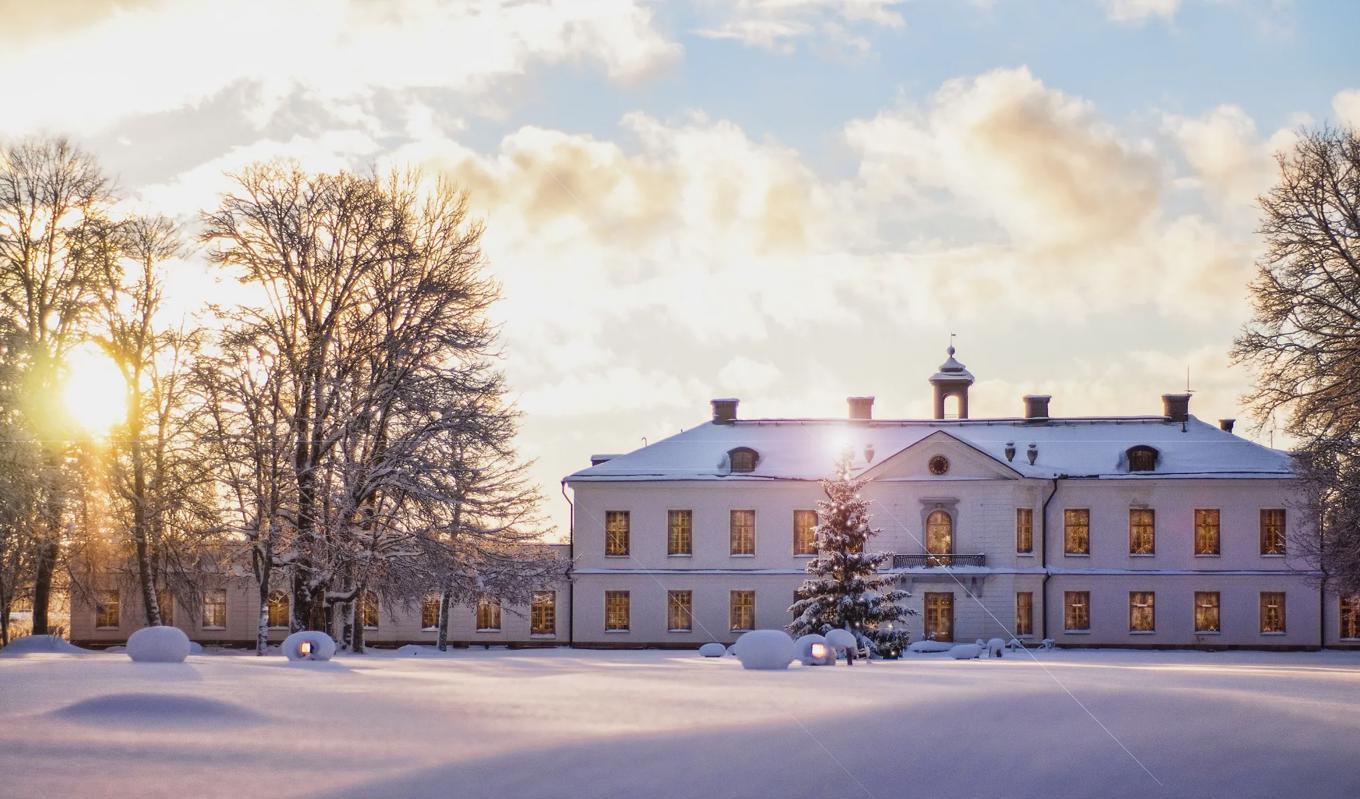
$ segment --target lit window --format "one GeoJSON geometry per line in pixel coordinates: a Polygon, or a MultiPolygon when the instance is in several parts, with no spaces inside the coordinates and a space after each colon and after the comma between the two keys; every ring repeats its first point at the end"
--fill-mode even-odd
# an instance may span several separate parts
{"type": "Polygon", "coordinates": [[[556,635],[556,591],[541,591],[534,593],[531,606],[531,635],[556,635]]]}
{"type": "Polygon", "coordinates": [[[500,631],[501,627],[501,604],[498,599],[490,598],[481,598],[478,602],[476,609],[476,628],[478,632],[500,631]]]}
{"type": "Polygon", "coordinates": [[[1015,636],[1021,636],[1033,635],[1033,592],[1017,592],[1016,596],[1015,619],[1015,636]]]}
{"type": "Polygon", "coordinates": [[[815,537],[815,530],[817,522],[816,512],[812,510],[795,510],[793,522],[794,555],[814,555],[818,552],[815,537]]]}
{"type": "Polygon", "coordinates": [[[1090,514],[1089,509],[1065,509],[1064,514],[1064,539],[1065,555],[1090,555],[1090,514]]]}
{"type": "Polygon", "coordinates": [[[630,627],[630,595],[628,591],[605,591],[605,631],[628,631],[630,627]]]}
{"type": "Polygon", "coordinates": [[[692,510],[669,510],[668,515],[668,555],[692,555],[692,510]]]}
{"type": "Polygon", "coordinates": [[[1090,594],[1086,591],[1069,591],[1064,593],[1064,612],[1065,630],[1071,632],[1090,631],[1090,594]]]}
{"type": "Polygon", "coordinates": [[[157,595],[157,605],[162,625],[169,626],[173,626],[174,622],[174,599],[172,594],[168,591],[160,591],[157,595]]]}
{"type": "Polygon", "coordinates": [[[1144,508],[1132,508],[1129,512],[1129,554],[1134,555],[1153,555],[1155,551],[1155,510],[1144,508]]]}
{"type": "Polygon", "coordinates": [[[1033,512],[1031,508],[1016,508],[1016,552],[1022,554],[1029,554],[1033,552],[1033,512]]]}
{"type": "Polygon", "coordinates": [[[359,600],[358,613],[362,626],[366,629],[377,629],[379,625],[379,601],[377,595],[371,591],[364,591],[359,600]]]}
{"type": "Polygon", "coordinates": [[[1220,509],[1196,509],[1194,513],[1195,531],[1195,556],[1215,556],[1220,554],[1220,509]]]}
{"type": "Polygon", "coordinates": [[[98,592],[96,602],[96,616],[95,627],[101,629],[116,629],[120,622],[120,601],[119,590],[102,590],[98,592]]]}
{"type": "Polygon", "coordinates": [[[1129,632],[1155,632],[1155,596],[1154,592],[1129,592],[1129,632]]]}
{"type": "Polygon", "coordinates": [[[953,545],[953,521],[951,516],[943,510],[934,510],[927,516],[926,525],[926,551],[931,556],[927,558],[927,566],[948,566],[952,564],[953,545]]]}
{"type": "Polygon", "coordinates": [[[1219,592],[1195,592],[1195,633],[1219,633],[1221,629],[1220,624],[1220,597],[1219,592]]]}
{"type": "Polygon", "coordinates": [[[1260,592],[1260,630],[1262,634],[1281,634],[1285,632],[1285,600],[1286,596],[1284,592],[1260,592]]]}
{"type": "Polygon", "coordinates": [[[746,631],[754,629],[755,623],[755,592],[751,590],[735,590],[730,592],[730,631],[746,631]]]}
{"type": "Polygon", "coordinates": [[[290,626],[289,614],[290,609],[288,594],[281,590],[275,590],[268,595],[267,604],[267,623],[270,628],[286,628],[290,626]]]}
{"type": "Polygon", "coordinates": [[[427,630],[438,628],[440,619],[442,594],[431,593],[426,595],[423,599],[421,609],[421,624],[422,628],[427,630]]]}
{"type": "Polygon", "coordinates": [[[1155,470],[1158,458],[1158,451],[1154,448],[1144,445],[1138,445],[1127,450],[1128,463],[1130,472],[1150,472],[1155,470]]]}
{"type": "Polygon", "coordinates": [[[692,631],[692,592],[687,590],[668,591],[667,602],[667,620],[668,630],[672,632],[687,632],[692,631]]]}
{"type": "Polygon", "coordinates": [[[606,511],[606,527],[605,556],[625,557],[629,555],[630,515],[628,511],[606,511]]]}
{"type": "Polygon", "coordinates": [[[758,454],[755,450],[745,447],[739,447],[728,452],[731,473],[749,473],[754,471],[758,461],[758,454]]]}
{"type": "Polygon", "coordinates": [[[1345,597],[1340,598],[1340,638],[1350,640],[1360,639],[1360,595],[1345,597]]]}
{"type": "Polygon", "coordinates": [[[732,555],[755,555],[755,510],[732,510],[730,514],[730,551],[732,555]]]}
{"type": "Polygon", "coordinates": [[[1261,509],[1260,514],[1260,550],[1262,555],[1284,555],[1286,551],[1285,509],[1261,509]]]}
{"type": "Polygon", "coordinates": [[[206,591],[203,604],[202,627],[214,629],[226,628],[227,606],[226,590],[222,589],[206,591]]]}

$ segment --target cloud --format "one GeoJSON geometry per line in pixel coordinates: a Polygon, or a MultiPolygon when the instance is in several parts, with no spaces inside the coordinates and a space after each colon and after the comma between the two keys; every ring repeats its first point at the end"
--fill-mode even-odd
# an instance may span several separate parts
{"type": "Polygon", "coordinates": [[[1360,88],[1340,91],[1333,97],[1332,108],[1338,123],[1360,130],[1360,88]]]}
{"type": "Polygon", "coordinates": [[[1102,0],[1107,16],[1111,20],[1122,23],[1140,24],[1151,19],[1173,20],[1179,8],[1181,0],[1102,0]]]}
{"type": "Polygon", "coordinates": [[[25,27],[28,35],[0,34],[0,71],[25,78],[0,84],[0,104],[8,110],[2,128],[11,134],[49,128],[78,128],[87,135],[120,119],[198,105],[239,82],[261,85],[266,109],[299,88],[331,101],[347,101],[385,91],[437,88],[472,97],[492,92],[500,81],[521,76],[538,65],[582,62],[595,65],[617,81],[637,80],[675,61],[681,49],[654,28],[651,9],[637,0],[600,0],[596,2],[486,0],[478,3],[417,0],[384,6],[355,0],[345,2],[248,0],[227,4],[209,0],[111,3],[92,19],[85,14],[47,15],[25,27]]]}
{"type": "Polygon", "coordinates": [[[801,42],[828,46],[846,51],[863,53],[869,49],[869,42],[854,31],[878,27],[894,29],[903,27],[905,21],[895,9],[903,4],[901,0],[741,0],[706,3],[712,23],[697,31],[698,35],[709,38],[734,40],[746,45],[786,54],[795,52],[801,42]]]}
{"type": "Polygon", "coordinates": [[[1258,134],[1255,123],[1243,109],[1234,105],[1220,105],[1199,118],[1172,116],[1164,117],[1164,128],[1175,138],[1187,162],[1208,195],[1218,203],[1231,206],[1254,206],[1256,198],[1270,187],[1276,175],[1274,153],[1291,148],[1297,136],[1291,129],[1281,129],[1263,140],[1258,134]]]}

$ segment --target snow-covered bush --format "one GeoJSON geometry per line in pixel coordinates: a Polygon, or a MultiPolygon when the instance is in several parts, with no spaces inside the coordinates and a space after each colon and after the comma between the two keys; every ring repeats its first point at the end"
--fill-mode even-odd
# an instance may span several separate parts
{"type": "Polygon", "coordinates": [[[949,651],[949,655],[955,659],[975,659],[980,657],[983,650],[983,648],[977,644],[960,644],[952,647],[949,651]]]}
{"type": "Polygon", "coordinates": [[[1008,649],[1017,650],[1021,650],[1025,649],[1024,643],[1015,638],[1011,638],[1006,645],[1008,649]]]}
{"type": "Polygon", "coordinates": [[[923,640],[912,643],[907,647],[907,651],[914,653],[934,653],[947,652],[954,646],[950,643],[932,640],[923,640]]]}
{"type": "Polygon", "coordinates": [[[782,630],[755,630],[743,634],[734,645],[735,652],[745,669],[764,670],[784,670],[795,658],[794,640],[782,630]]]}
{"type": "Polygon", "coordinates": [[[203,654],[204,648],[200,643],[190,641],[190,654],[203,654]]]}
{"type": "Polygon", "coordinates": [[[852,633],[846,630],[837,628],[829,630],[825,633],[826,640],[837,653],[844,653],[848,651],[857,651],[859,647],[859,639],[852,633]]]}
{"type": "Polygon", "coordinates": [[[190,653],[191,645],[187,635],[177,627],[169,626],[155,626],[140,628],[130,636],[127,643],[127,653],[133,662],[154,663],[182,663],[190,653]]]}
{"type": "Polygon", "coordinates": [[[314,631],[300,631],[287,636],[281,647],[282,653],[291,661],[311,660],[316,661],[327,661],[334,655],[336,648],[334,640],[324,632],[314,631]]]}
{"type": "Polygon", "coordinates": [[[727,652],[727,648],[719,642],[711,642],[703,645],[698,650],[700,655],[706,657],[723,657],[727,652]]]}
{"type": "Polygon", "coordinates": [[[17,638],[12,640],[0,650],[0,656],[10,656],[15,657],[27,654],[87,654],[91,651],[76,646],[58,636],[50,635],[30,635],[17,638]]]}
{"type": "Polygon", "coordinates": [[[803,664],[809,666],[834,665],[836,661],[835,651],[824,636],[816,634],[808,634],[800,637],[794,642],[798,658],[803,664]],[[814,646],[821,646],[819,651],[814,650],[814,646]]]}
{"type": "Polygon", "coordinates": [[[992,638],[987,643],[987,648],[988,656],[994,658],[1002,658],[1005,648],[1004,641],[1000,638],[992,638]]]}

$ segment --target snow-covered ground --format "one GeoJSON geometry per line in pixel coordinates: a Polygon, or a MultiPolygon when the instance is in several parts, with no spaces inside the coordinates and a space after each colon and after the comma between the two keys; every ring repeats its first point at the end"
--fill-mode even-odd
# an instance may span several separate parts
{"type": "Polygon", "coordinates": [[[328,663],[286,663],[282,656],[193,655],[183,664],[137,664],[120,654],[38,654],[0,659],[0,797],[190,796],[317,797],[933,797],[937,796],[1042,797],[1360,797],[1360,652],[1252,653],[1056,651],[996,660],[956,661],[940,655],[915,655],[896,663],[744,672],[733,657],[707,659],[690,652],[630,652],[461,650],[447,656],[343,655],[328,663]]]}

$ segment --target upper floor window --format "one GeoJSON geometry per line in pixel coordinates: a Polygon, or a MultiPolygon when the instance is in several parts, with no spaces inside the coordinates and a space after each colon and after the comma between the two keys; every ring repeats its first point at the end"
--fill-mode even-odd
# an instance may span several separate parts
{"type": "Polygon", "coordinates": [[[1126,450],[1129,472],[1148,472],[1155,471],[1159,453],[1155,448],[1145,445],[1137,445],[1126,450]]]}
{"type": "Polygon", "coordinates": [[[120,597],[118,589],[102,590],[98,592],[96,601],[95,627],[101,629],[118,628],[120,620],[120,597]]]}
{"type": "Polygon", "coordinates": [[[1020,554],[1033,554],[1033,512],[1031,508],[1016,508],[1016,551],[1020,554]]]}
{"type": "Polygon", "coordinates": [[[1064,550],[1066,555],[1090,555],[1090,509],[1064,509],[1064,550]]]}
{"type": "Polygon", "coordinates": [[[605,556],[625,557],[629,555],[630,521],[630,511],[606,511],[605,518],[605,556]]]}
{"type": "Polygon", "coordinates": [[[730,555],[755,555],[755,510],[731,510],[730,515],[730,555]]]}
{"type": "Polygon", "coordinates": [[[1286,596],[1284,592],[1260,592],[1260,633],[1265,634],[1281,634],[1285,632],[1285,602],[1286,596]]]}
{"type": "Polygon", "coordinates": [[[1195,535],[1195,547],[1194,554],[1198,556],[1216,556],[1220,554],[1220,509],[1196,509],[1194,513],[1195,535]]]}
{"type": "Polygon", "coordinates": [[[426,594],[423,599],[421,609],[421,625],[423,629],[434,629],[438,627],[440,618],[442,595],[436,593],[426,594]]]}
{"type": "Polygon", "coordinates": [[[1260,551],[1262,555],[1284,555],[1286,551],[1286,534],[1285,509],[1261,509],[1260,514],[1260,551]]]}
{"type": "Polygon", "coordinates": [[[1155,551],[1155,510],[1145,508],[1131,508],[1129,512],[1129,554],[1134,555],[1153,555],[1155,551]]]}
{"type": "Polygon", "coordinates": [[[205,592],[202,610],[202,628],[225,628],[227,615],[227,598],[225,589],[216,589],[205,592]]]}
{"type": "Polygon", "coordinates": [[[732,590],[730,594],[730,630],[734,632],[753,630],[755,626],[755,592],[751,590],[732,590]]]}
{"type": "Polygon", "coordinates": [[[1129,593],[1129,632],[1155,632],[1155,596],[1154,592],[1143,591],[1129,593]]]}
{"type": "Polygon", "coordinates": [[[668,555],[692,555],[692,510],[668,510],[668,534],[667,539],[668,555]]]}
{"type": "Polygon", "coordinates": [[[556,591],[540,591],[533,594],[531,607],[530,630],[531,635],[556,635],[556,591]]]}
{"type": "Polygon", "coordinates": [[[816,512],[812,510],[795,510],[793,520],[794,555],[815,555],[817,551],[815,536],[815,529],[817,522],[816,512]]]}
{"type": "MultiPolygon", "coordinates": [[[[953,520],[949,513],[943,510],[934,510],[926,518],[926,550],[928,554],[936,556],[947,556],[952,555],[954,550],[953,527],[953,520]]],[[[928,564],[934,566],[941,565],[946,566],[951,565],[951,558],[945,557],[933,557],[928,559],[928,564]]]]}
{"type": "Polygon", "coordinates": [[[728,452],[730,471],[734,473],[749,473],[754,471],[759,459],[758,452],[748,447],[737,447],[728,452]]]}
{"type": "Polygon", "coordinates": [[[1360,639],[1360,595],[1354,595],[1340,598],[1340,638],[1350,640],[1360,639]]]}
{"type": "Polygon", "coordinates": [[[488,598],[483,598],[478,601],[476,609],[476,631],[499,631],[501,627],[501,604],[498,599],[488,598]]]}
{"type": "Polygon", "coordinates": [[[627,632],[630,627],[630,595],[628,591],[605,591],[605,632],[627,632]]]}
{"type": "Polygon", "coordinates": [[[267,620],[269,628],[289,628],[289,598],[286,592],[279,590],[274,590],[268,595],[267,620]]]}
{"type": "Polygon", "coordinates": [[[379,601],[377,596],[374,592],[365,590],[360,598],[358,613],[362,626],[366,629],[377,629],[379,622],[379,601]]]}

